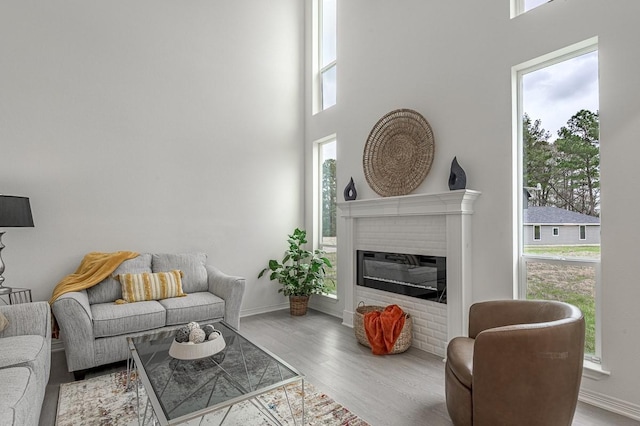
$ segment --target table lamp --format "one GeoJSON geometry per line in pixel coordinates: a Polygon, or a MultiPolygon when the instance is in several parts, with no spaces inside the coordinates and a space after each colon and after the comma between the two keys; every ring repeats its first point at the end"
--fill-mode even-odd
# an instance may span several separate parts
{"type": "MultiPolygon", "coordinates": [[[[0,195],[0,228],[11,227],[33,227],[34,225],[29,200],[29,198],[16,196],[0,195]]],[[[2,275],[5,269],[5,265],[1,257],[1,250],[5,247],[2,243],[2,237],[6,231],[0,231],[0,294],[6,294],[11,292],[11,288],[3,286],[5,278],[2,275]]]]}

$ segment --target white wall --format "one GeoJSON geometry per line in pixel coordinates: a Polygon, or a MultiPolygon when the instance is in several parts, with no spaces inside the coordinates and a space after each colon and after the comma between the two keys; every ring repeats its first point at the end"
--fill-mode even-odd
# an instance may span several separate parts
{"type": "MultiPolygon", "coordinates": [[[[473,262],[474,300],[482,300],[513,297],[512,214],[512,108],[511,67],[595,36],[599,36],[601,129],[602,218],[602,326],[604,368],[611,371],[611,377],[598,381],[585,378],[582,385],[594,398],[612,406],[617,403],[640,416],[640,371],[638,367],[640,310],[640,290],[636,265],[638,233],[630,226],[640,208],[640,200],[632,195],[635,165],[640,155],[637,133],[640,126],[640,79],[636,78],[640,62],[638,15],[640,4],[637,0],[618,0],[614,7],[607,0],[555,0],[515,19],[509,19],[509,0],[495,1],[348,0],[338,4],[338,104],[334,107],[313,117],[307,108],[306,138],[308,152],[314,140],[335,132],[338,138],[338,189],[344,188],[353,175],[360,200],[378,197],[367,185],[362,168],[363,147],[371,128],[382,115],[396,108],[412,108],[423,114],[434,129],[436,143],[434,163],[429,174],[416,193],[446,191],[451,159],[456,156],[467,174],[467,188],[483,191],[475,204],[473,262]]],[[[339,281],[354,279],[344,275],[340,266],[353,260],[353,253],[338,252],[339,281]]],[[[316,305],[339,316],[344,303],[315,301],[316,305]]],[[[306,219],[310,224],[311,216],[307,209],[306,219]]]]}
{"type": "Polygon", "coordinates": [[[248,290],[243,307],[244,314],[283,304],[274,284],[257,282],[256,277],[269,258],[279,256],[286,244],[285,235],[302,222],[303,84],[301,77],[303,38],[303,6],[296,0],[265,2],[238,0],[232,2],[147,0],[87,1],[73,0],[8,0],[0,3],[0,193],[30,196],[36,228],[30,229],[7,229],[4,252],[6,285],[31,287],[36,300],[48,300],[57,281],[75,269],[86,252],[93,251],[133,250],[143,252],[204,251],[224,272],[247,277],[248,290]]]}

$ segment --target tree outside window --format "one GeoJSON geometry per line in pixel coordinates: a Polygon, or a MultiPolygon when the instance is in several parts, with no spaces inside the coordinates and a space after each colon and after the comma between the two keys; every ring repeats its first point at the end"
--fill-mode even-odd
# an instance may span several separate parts
{"type": "MultiPolygon", "coordinates": [[[[525,208],[537,207],[571,211],[595,218],[600,216],[600,158],[597,50],[592,46],[543,66],[538,65],[519,73],[523,89],[519,94],[522,114],[522,145],[521,180],[526,198],[522,200],[523,213],[525,208]]],[[[586,325],[585,352],[586,358],[599,363],[598,330],[596,314],[597,293],[599,288],[600,244],[586,244],[586,226],[582,224],[564,224],[573,227],[577,233],[563,234],[563,238],[548,239],[549,243],[544,242],[547,236],[559,235],[559,228],[546,229],[562,223],[536,225],[529,231],[523,223],[524,232],[532,232],[537,245],[525,245],[521,242],[521,265],[520,298],[558,300],[573,304],[583,311],[586,325]],[[574,239],[567,244],[567,237],[574,239]]]]}

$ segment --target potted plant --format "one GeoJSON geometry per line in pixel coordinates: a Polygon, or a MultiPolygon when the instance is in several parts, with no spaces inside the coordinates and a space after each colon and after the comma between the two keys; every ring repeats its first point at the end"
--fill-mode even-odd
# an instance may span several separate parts
{"type": "Polygon", "coordinates": [[[289,247],[285,252],[282,261],[270,260],[268,266],[259,273],[258,278],[262,277],[266,272],[270,270],[270,280],[276,280],[283,286],[278,291],[289,297],[291,315],[306,315],[309,297],[313,294],[321,294],[327,291],[325,284],[325,267],[332,267],[331,263],[322,250],[307,251],[302,246],[307,243],[306,236],[306,231],[296,228],[292,234],[288,236],[289,247]]]}

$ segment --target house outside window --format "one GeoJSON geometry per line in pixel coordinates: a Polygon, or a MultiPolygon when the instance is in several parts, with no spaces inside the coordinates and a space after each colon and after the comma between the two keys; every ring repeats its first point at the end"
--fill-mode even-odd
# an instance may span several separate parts
{"type": "Polygon", "coordinates": [[[601,351],[599,304],[601,288],[600,277],[600,219],[598,68],[597,40],[592,39],[514,67],[514,85],[518,101],[515,123],[518,135],[517,190],[520,195],[518,203],[518,271],[515,292],[517,298],[558,300],[573,304],[583,311],[586,325],[585,358],[587,362],[599,363],[601,351]],[[560,81],[577,81],[571,77],[578,74],[584,77],[583,84],[573,96],[560,81]],[[554,97],[554,91],[564,91],[561,97],[554,97]],[[571,99],[577,99],[576,104],[570,104],[571,99]]]}

